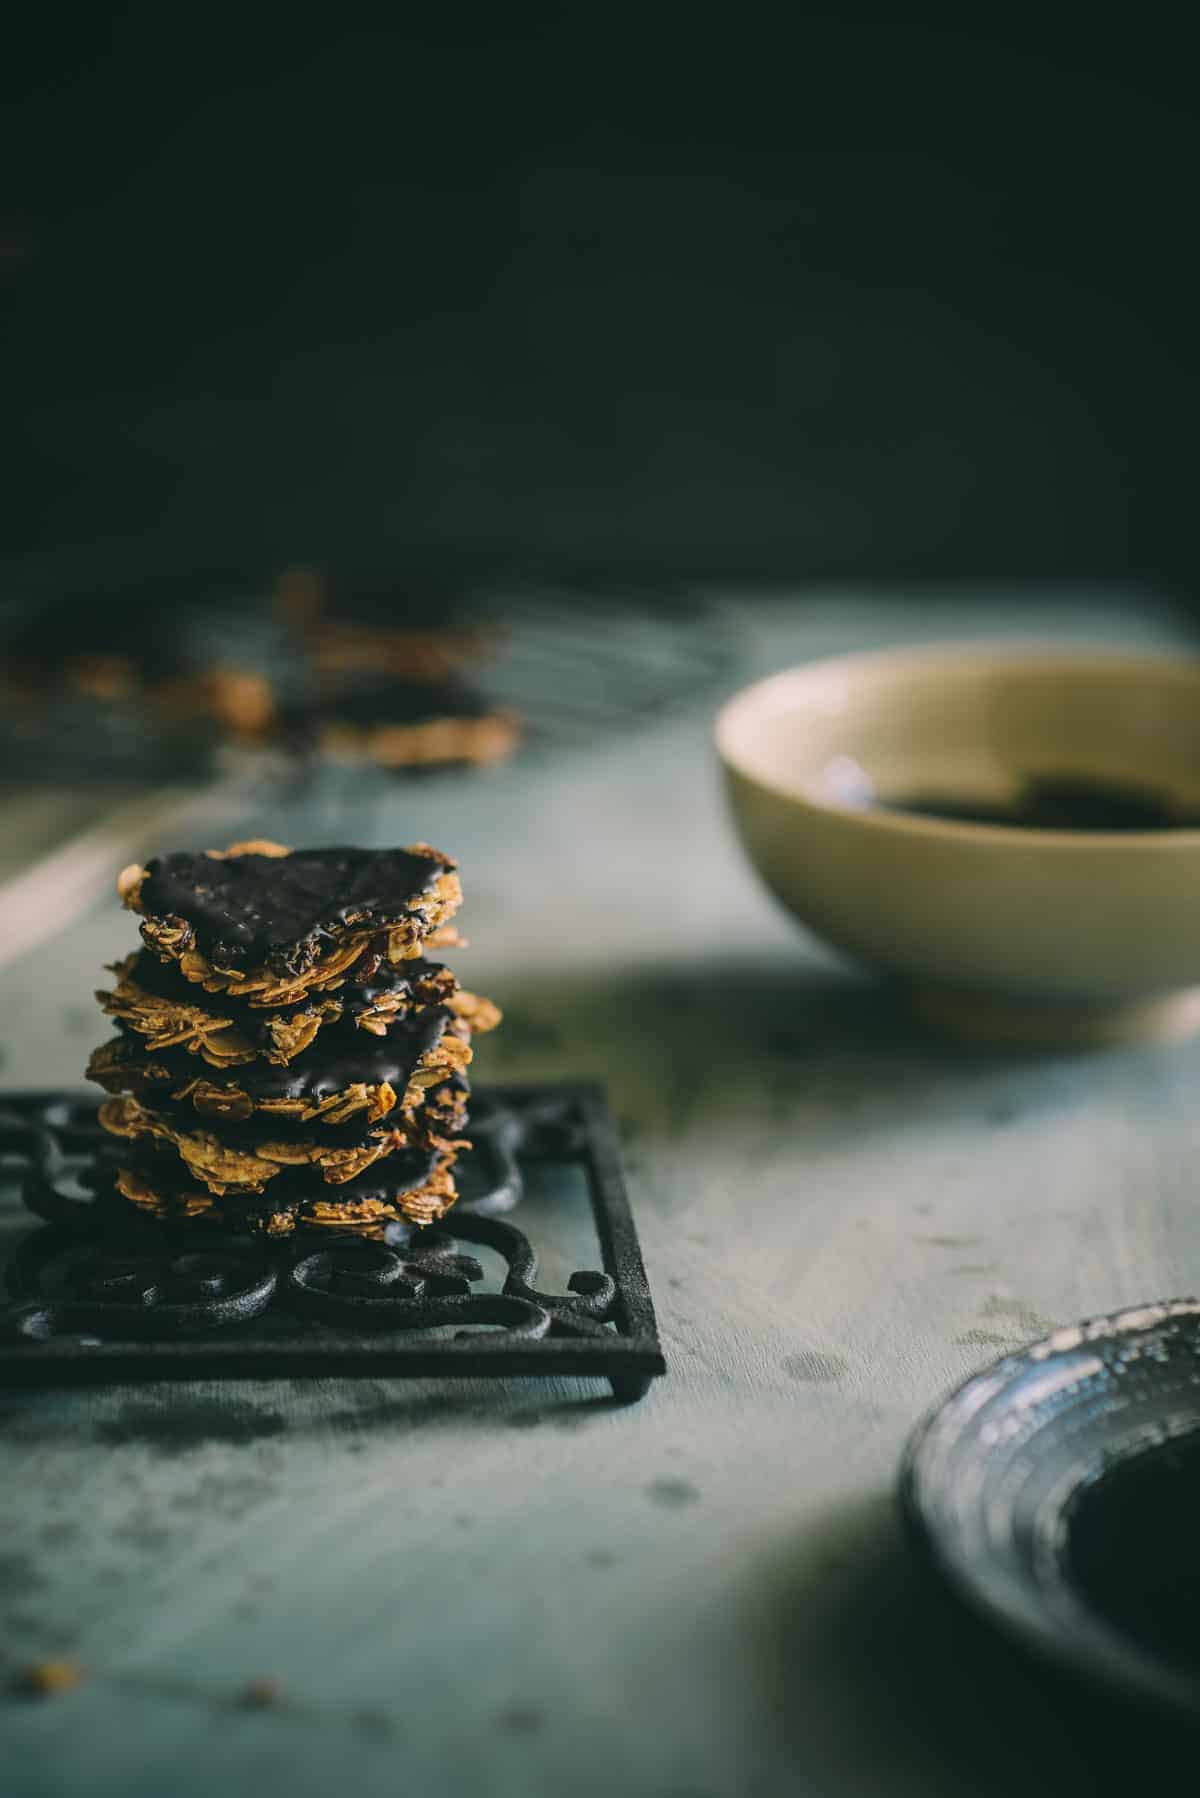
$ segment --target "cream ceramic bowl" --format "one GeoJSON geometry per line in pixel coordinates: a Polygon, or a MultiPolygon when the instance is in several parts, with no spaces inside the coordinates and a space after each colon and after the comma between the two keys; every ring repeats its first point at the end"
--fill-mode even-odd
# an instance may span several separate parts
{"type": "Polygon", "coordinates": [[[728,701],[717,719],[716,738],[742,843],[768,887],[802,922],[831,945],[906,983],[919,1010],[940,1025],[979,1039],[1072,1043],[1184,1034],[1200,1028],[1200,829],[1083,833],[952,822],[883,809],[873,803],[924,794],[1004,803],[1028,776],[1103,780],[1153,788],[1181,810],[1200,817],[1200,660],[1111,651],[972,645],[888,650],[805,664],[750,686],[728,701]]]}

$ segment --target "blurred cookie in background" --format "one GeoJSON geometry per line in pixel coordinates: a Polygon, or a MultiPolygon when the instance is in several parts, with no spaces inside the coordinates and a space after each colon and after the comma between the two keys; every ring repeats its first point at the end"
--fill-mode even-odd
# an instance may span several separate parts
{"type": "Polygon", "coordinates": [[[305,669],[256,583],[226,574],[140,578],[135,582],[47,582],[35,591],[11,598],[0,609],[0,691],[4,699],[0,738],[10,764],[29,774],[92,773],[142,775],[147,769],[203,773],[224,745],[258,744],[271,739],[282,707],[304,691],[305,669]]]}
{"type": "Polygon", "coordinates": [[[277,615],[302,643],[311,668],[323,680],[363,674],[390,675],[413,681],[442,679],[494,652],[502,633],[488,620],[480,598],[458,582],[428,571],[412,574],[349,573],[298,565],[285,571],[275,583],[274,600],[277,615]]]}
{"type": "Polygon", "coordinates": [[[310,696],[284,718],[282,734],[291,747],[343,761],[369,763],[391,771],[492,765],[509,757],[522,736],[519,716],[463,679],[463,670],[495,656],[504,638],[479,595],[439,574],[353,574],[296,566],[279,577],[274,590],[275,612],[304,651],[310,677],[310,696]]]}
{"type": "Polygon", "coordinates": [[[348,684],[340,692],[317,704],[293,721],[293,730],[306,744],[339,761],[366,761],[388,770],[430,769],[458,765],[485,767],[508,759],[522,738],[518,716],[497,706],[466,683],[456,680],[426,681],[395,678],[348,684]]]}

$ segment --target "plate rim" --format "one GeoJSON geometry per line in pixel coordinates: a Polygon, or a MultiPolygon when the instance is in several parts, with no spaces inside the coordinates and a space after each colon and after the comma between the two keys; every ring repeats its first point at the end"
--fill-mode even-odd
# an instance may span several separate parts
{"type": "MultiPolygon", "coordinates": [[[[897,1474],[895,1494],[908,1539],[952,1594],[1010,1641],[1077,1678],[1100,1682],[1128,1699],[1137,1698],[1195,1719],[1200,1710],[1200,1676],[1191,1679],[1168,1661],[1141,1647],[1094,1607],[1071,1584],[1063,1584],[1076,1628],[1055,1628],[1048,1591],[1033,1580],[1009,1588],[1026,1596],[1024,1604],[1004,1604],[999,1587],[974,1573],[960,1556],[949,1553],[928,1501],[932,1491],[930,1470],[923,1463],[939,1431],[949,1427],[949,1414],[968,1401],[974,1390],[1001,1382],[993,1397],[1022,1370],[1085,1347],[1147,1333],[1174,1319],[1192,1318],[1200,1332],[1200,1297],[1186,1297],[1129,1306],[1058,1328],[974,1371],[926,1409],[907,1437],[897,1474]],[[1040,1616],[1035,1594],[1043,1599],[1040,1616]]],[[[1200,1399],[1194,1426],[1180,1434],[1200,1435],[1200,1399]]]]}

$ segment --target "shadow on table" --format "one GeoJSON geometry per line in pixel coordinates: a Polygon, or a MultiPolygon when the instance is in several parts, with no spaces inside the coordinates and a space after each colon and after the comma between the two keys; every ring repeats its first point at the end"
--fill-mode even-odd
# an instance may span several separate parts
{"type": "Polygon", "coordinates": [[[230,1381],[214,1392],[210,1383],[113,1384],[90,1389],[81,1403],[81,1388],[69,1386],[0,1393],[0,1440],[26,1450],[79,1441],[82,1417],[93,1442],[105,1451],[133,1446],[170,1459],[192,1451],[253,1449],[269,1441],[324,1439],[331,1452],[359,1453],[390,1436],[441,1429],[578,1431],[620,1415],[623,1408],[600,1381],[571,1379],[460,1381],[331,1378],[326,1380],[230,1381]]]}
{"type": "Polygon", "coordinates": [[[943,1109],[960,1116],[976,1103],[985,1121],[999,1125],[1057,1101],[1056,1071],[1066,1074],[1077,1057],[965,1049],[932,1036],[912,1019],[894,988],[862,978],[798,965],[781,956],[768,963],[731,957],[699,971],[695,967],[599,970],[582,974],[523,975],[519,989],[505,993],[502,980],[493,983],[506,1016],[499,1032],[478,1046],[477,1078],[596,1078],[604,1081],[621,1122],[670,1137],[704,1119],[736,1114],[767,1130],[775,1123],[804,1128],[810,1140],[883,1129],[943,1109]]]}
{"type": "Polygon", "coordinates": [[[757,1571],[753,1592],[747,1688],[781,1752],[816,1781],[871,1772],[888,1794],[971,1794],[971,1798],[999,1798],[1017,1791],[1071,1798],[1144,1789],[1154,1776],[1197,1763],[1200,1731],[1084,1686],[1028,1655],[953,1599],[908,1546],[890,1496],[838,1511],[757,1571]]]}

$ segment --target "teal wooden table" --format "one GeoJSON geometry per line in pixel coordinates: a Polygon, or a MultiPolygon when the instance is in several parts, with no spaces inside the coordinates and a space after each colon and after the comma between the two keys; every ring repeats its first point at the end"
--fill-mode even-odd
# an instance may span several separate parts
{"type": "MultiPolygon", "coordinates": [[[[626,740],[476,778],[351,788],[269,803],[235,784],[190,813],[135,809],[113,833],[111,866],[178,825],[172,847],[264,832],[293,842],[434,840],[460,855],[468,896],[460,971],[506,1008],[506,1027],[478,1050],[479,1078],[603,1078],[615,1109],[671,1370],[642,1403],[622,1409],[583,1383],[248,1382],[0,1394],[4,1508],[0,1587],[5,1682],[29,1661],[67,1655],[85,1669],[78,1689],[51,1700],[0,1699],[4,1798],[228,1798],[269,1788],[296,1794],[738,1798],[743,1794],[1072,1794],[1126,1788],[1138,1737],[1104,1705],[1066,1691],[948,1606],[903,1545],[891,1498],[900,1447],[922,1409],[971,1370],[1048,1325],[1200,1287],[1200,1206],[1195,1197],[1200,1044],[1038,1059],[968,1055],[923,1040],[869,983],[802,938],[756,886],[728,830],[703,708],[626,740]]],[[[737,606],[738,679],[839,647],[964,632],[1180,642],[1171,610],[1151,597],[986,595],[964,613],[960,599],[822,597],[737,606]]],[[[90,997],[101,967],[129,946],[131,926],[109,895],[80,891],[79,916],[51,919],[0,972],[6,1085],[77,1084],[89,1048],[106,1034],[90,997]]],[[[524,1214],[554,1278],[594,1258],[580,1193],[547,1182],[524,1214]]],[[[10,1204],[2,1220],[8,1243],[26,1227],[10,1204]]]]}

